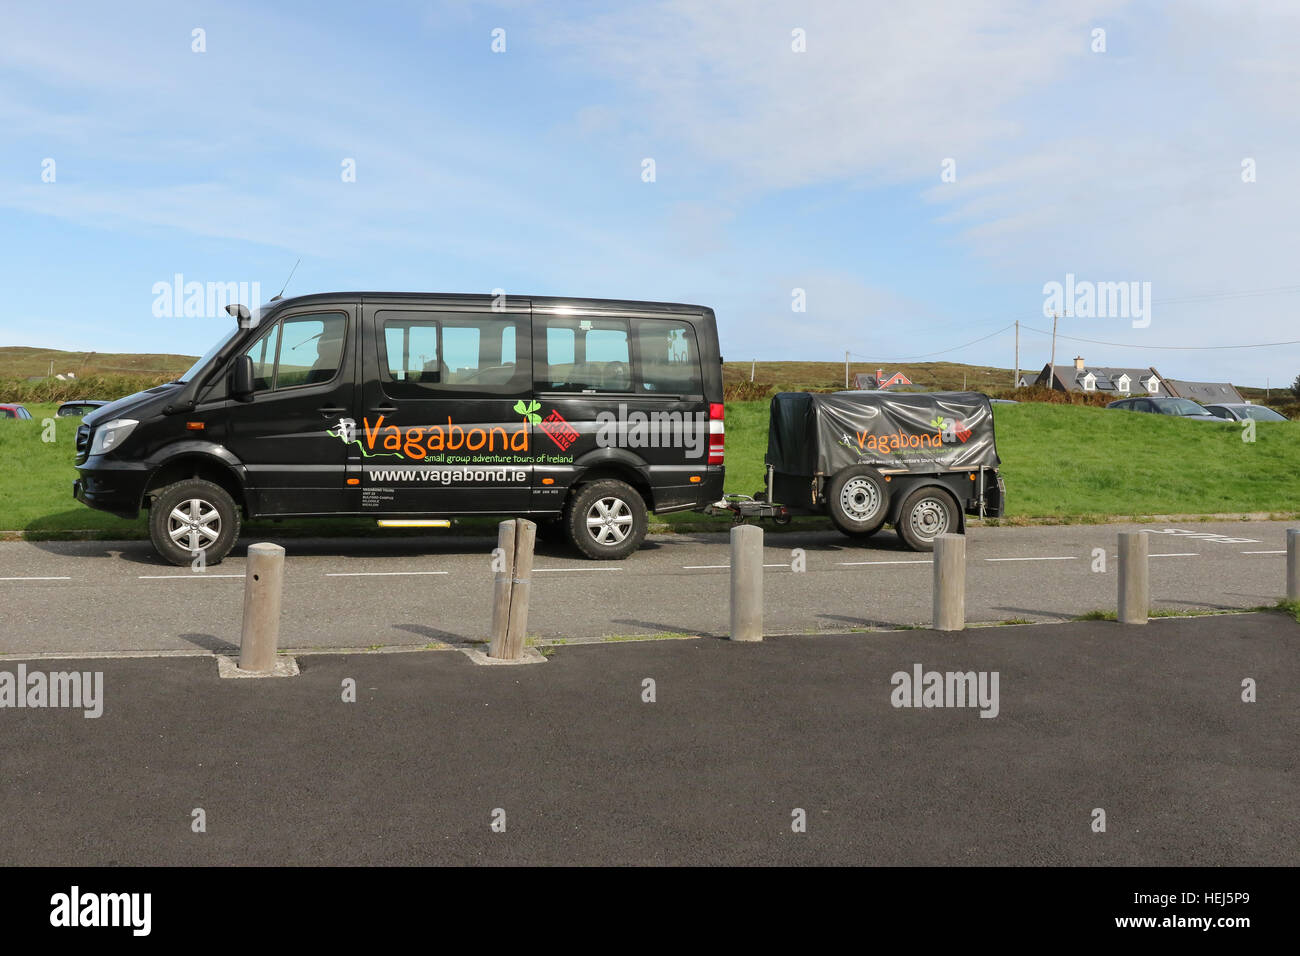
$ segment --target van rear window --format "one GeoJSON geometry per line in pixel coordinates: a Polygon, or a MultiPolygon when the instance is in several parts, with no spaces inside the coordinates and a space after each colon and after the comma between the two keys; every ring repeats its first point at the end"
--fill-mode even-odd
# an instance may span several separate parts
{"type": "Polygon", "coordinates": [[[679,321],[640,319],[635,321],[639,359],[639,391],[655,394],[702,395],[701,370],[694,330],[690,323],[679,321]]]}

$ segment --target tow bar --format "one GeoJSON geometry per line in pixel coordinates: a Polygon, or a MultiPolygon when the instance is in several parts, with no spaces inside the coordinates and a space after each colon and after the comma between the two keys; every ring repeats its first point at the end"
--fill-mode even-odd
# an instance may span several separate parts
{"type": "Polygon", "coordinates": [[[751,518],[766,519],[771,518],[776,525],[788,525],[792,518],[786,506],[773,503],[747,495],[727,495],[703,509],[707,515],[730,515],[737,525],[751,518]]]}

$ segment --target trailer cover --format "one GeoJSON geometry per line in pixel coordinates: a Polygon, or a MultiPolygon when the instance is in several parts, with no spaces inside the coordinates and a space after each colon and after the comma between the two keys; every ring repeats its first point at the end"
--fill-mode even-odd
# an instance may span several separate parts
{"type": "Polygon", "coordinates": [[[894,393],[880,391],[848,391],[829,394],[790,392],[776,394],[771,401],[767,462],[778,472],[795,475],[831,475],[845,467],[861,464],[920,473],[979,467],[996,467],[1001,464],[996,451],[992,411],[986,395],[974,392],[894,393]]]}

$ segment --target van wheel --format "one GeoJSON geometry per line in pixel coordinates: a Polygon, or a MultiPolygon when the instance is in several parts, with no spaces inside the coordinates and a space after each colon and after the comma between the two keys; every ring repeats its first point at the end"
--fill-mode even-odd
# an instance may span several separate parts
{"type": "Polygon", "coordinates": [[[178,566],[191,565],[196,552],[202,552],[205,565],[216,565],[229,553],[238,537],[240,528],[240,512],[230,494],[214,483],[200,479],[187,479],[164,487],[154,497],[149,513],[149,529],[153,545],[165,559],[178,566]]]}
{"type": "Polygon", "coordinates": [[[933,551],[935,539],[941,534],[956,533],[959,527],[959,518],[956,502],[947,492],[935,487],[921,487],[909,494],[901,506],[896,527],[900,536],[907,546],[915,551],[933,551]]]}
{"type": "Polygon", "coordinates": [[[569,541],[584,555],[593,559],[623,559],[638,549],[644,540],[648,528],[647,509],[639,493],[626,483],[615,480],[600,480],[580,487],[569,497],[564,514],[564,528],[569,541]]]}
{"type": "Polygon", "coordinates": [[[827,510],[836,528],[849,537],[866,537],[878,530],[883,523],[888,512],[889,492],[881,474],[873,466],[861,465],[843,469],[834,475],[827,489],[827,510]]]}

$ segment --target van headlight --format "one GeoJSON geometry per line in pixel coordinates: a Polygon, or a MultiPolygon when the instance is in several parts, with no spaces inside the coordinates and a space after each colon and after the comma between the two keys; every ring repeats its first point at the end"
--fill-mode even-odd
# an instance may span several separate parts
{"type": "Polygon", "coordinates": [[[93,456],[105,454],[119,446],[133,430],[137,425],[139,421],[128,419],[115,419],[95,430],[89,455],[93,456]]]}

